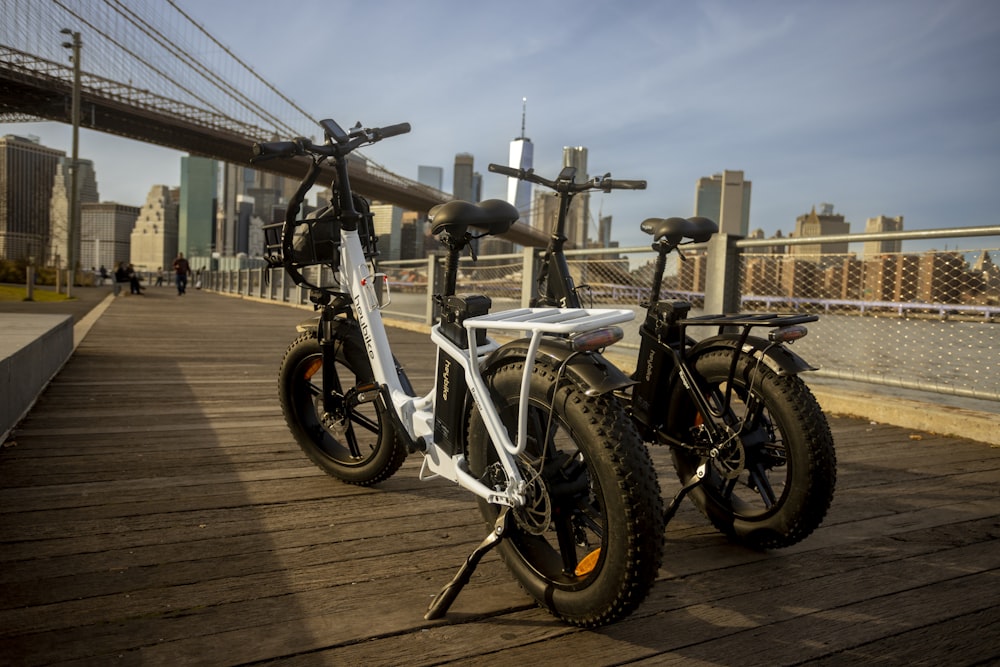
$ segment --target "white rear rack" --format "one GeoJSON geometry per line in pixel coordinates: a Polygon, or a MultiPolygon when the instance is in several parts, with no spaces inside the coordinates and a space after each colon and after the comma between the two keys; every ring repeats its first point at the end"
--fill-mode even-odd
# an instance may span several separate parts
{"type": "Polygon", "coordinates": [[[525,308],[513,310],[503,311],[466,319],[463,325],[468,329],[494,329],[527,331],[544,333],[569,334],[584,332],[632,320],[636,316],[632,310],[622,309],[575,309],[553,308],[525,308]]]}
{"type": "MultiPolygon", "coordinates": [[[[520,396],[516,438],[513,443],[500,443],[511,456],[519,456],[525,451],[527,440],[527,406],[533,367],[543,334],[577,334],[629,321],[635,318],[635,311],[624,309],[573,309],[551,308],[525,308],[494,313],[466,319],[463,324],[469,332],[468,380],[475,393],[485,397],[489,395],[483,382],[478,362],[476,339],[473,329],[497,329],[530,332],[528,347],[525,354],[520,396]]],[[[492,432],[499,432],[505,427],[497,420],[492,432]]]]}

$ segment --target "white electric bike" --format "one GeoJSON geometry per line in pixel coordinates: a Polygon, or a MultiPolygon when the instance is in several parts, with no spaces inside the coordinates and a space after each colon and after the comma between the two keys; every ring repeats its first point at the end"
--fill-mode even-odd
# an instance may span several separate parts
{"type": "Polygon", "coordinates": [[[650,456],[614,391],[634,383],[598,353],[622,337],[618,324],[634,317],[631,310],[534,308],[489,313],[490,299],[481,295],[455,295],[459,255],[475,236],[505,233],[519,216],[514,206],[496,199],[476,204],[455,200],[432,209],[432,229],[447,253],[443,294],[435,296],[441,314],[430,335],[437,348],[436,386],[427,396],[416,396],[400,364],[394,359],[380,311],[383,276],[377,272],[377,250],[368,201],[351,191],[347,157],[355,149],[410,130],[408,124],[345,131],[333,120],[325,120],[323,145],[304,139],[254,144],[254,160],[307,156],[311,165],[288,209],[285,221],[265,228],[268,261],[307,289],[319,315],[299,326],[300,334],[287,349],[279,373],[279,397],[288,427],[307,456],[325,472],[349,484],[371,485],[386,479],[399,468],[408,453],[422,453],[421,479],[444,478],[475,495],[490,532],[434,600],[425,616],[428,620],[443,616],[485,553],[496,546],[513,575],[539,605],[567,623],[590,627],[611,623],[631,613],[645,597],[657,576],[663,553],[663,507],[650,456]],[[331,205],[302,220],[296,219],[304,197],[328,164],[333,170],[331,205]],[[500,346],[486,335],[487,329],[503,330],[521,337],[500,346]]]}

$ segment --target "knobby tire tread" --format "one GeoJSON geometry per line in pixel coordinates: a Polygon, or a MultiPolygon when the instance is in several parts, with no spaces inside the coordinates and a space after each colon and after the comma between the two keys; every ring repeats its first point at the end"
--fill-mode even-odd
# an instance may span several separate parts
{"type": "MultiPolygon", "coordinates": [[[[363,477],[349,474],[348,470],[322,454],[314,441],[299,422],[296,410],[288,393],[286,373],[288,373],[287,364],[297,363],[293,356],[302,354],[302,346],[315,346],[314,352],[322,354],[316,331],[308,331],[299,335],[286,349],[279,371],[278,392],[284,419],[297,443],[312,463],[325,473],[345,483],[361,486],[372,486],[389,478],[401,467],[407,456],[406,448],[400,444],[393,431],[391,423],[387,415],[381,418],[382,431],[379,435],[381,447],[392,448],[382,465],[373,472],[363,477]]],[[[337,355],[342,364],[353,371],[350,361],[343,357],[342,352],[337,355]]]]}
{"type": "MultiPolygon", "coordinates": [[[[564,413],[570,402],[586,420],[586,435],[592,443],[587,448],[588,467],[609,463],[616,489],[605,489],[605,493],[616,493],[620,495],[624,509],[626,528],[625,556],[628,570],[624,577],[624,583],[602,607],[589,613],[571,612],[555,607],[553,602],[543,600],[518,576],[516,566],[510,559],[519,557],[504,549],[500,551],[522,588],[536,599],[539,605],[570,624],[588,628],[601,626],[617,621],[634,611],[646,597],[656,578],[663,558],[663,507],[658,480],[648,451],[621,405],[609,395],[587,397],[583,390],[564,376],[556,395],[556,411],[564,413]]],[[[501,373],[508,373],[519,384],[523,368],[523,362],[512,362],[494,370],[486,382],[492,387],[501,373]]],[[[556,376],[555,370],[536,362],[531,385],[551,386],[556,376]]],[[[476,412],[469,424],[470,443],[481,437],[487,447],[491,446],[480,416],[476,412]]],[[[488,524],[492,525],[491,513],[484,509],[483,514],[488,524]]],[[[481,507],[490,507],[481,500],[481,507]]]]}
{"type": "MultiPolygon", "coordinates": [[[[789,547],[804,540],[817,529],[825,517],[833,498],[836,480],[836,459],[833,436],[825,415],[811,391],[802,379],[796,375],[781,376],[756,360],[744,357],[738,366],[736,379],[744,389],[749,385],[748,374],[761,373],[760,377],[751,380],[763,394],[770,413],[778,406],[789,412],[788,429],[801,431],[801,437],[786,443],[789,458],[793,455],[790,449],[795,448],[806,468],[804,488],[802,483],[788,493],[805,493],[796,510],[782,506],[779,520],[763,522],[759,525],[744,519],[734,519],[731,513],[714,500],[708,500],[705,490],[697,490],[689,496],[699,510],[709,518],[714,526],[732,540],[755,549],[776,549],[789,547]],[[781,523],[779,530],[775,523],[781,523]]],[[[724,368],[731,362],[731,352],[708,352],[694,363],[695,367],[713,362],[713,355],[724,368]]],[[[679,477],[683,481],[690,475],[696,464],[683,458],[676,448],[673,453],[679,477]]],[[[675,400],[670,410],[694,410],[689,407],[679,407],[675,400]]]]}

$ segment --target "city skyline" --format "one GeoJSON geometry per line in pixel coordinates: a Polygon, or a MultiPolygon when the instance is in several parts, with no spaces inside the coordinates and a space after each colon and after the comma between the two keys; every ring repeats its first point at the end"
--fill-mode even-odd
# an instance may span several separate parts
{"type": "MultiPolygon", "coordinates": [[[[507,163],[508,141],[519,132],[524,96],[531,104],[526,133],[533,138],[535,168],[546,177],[556,175],[564,146],[587,146],[592,171],[649,181],[649,190],[597,196],[591,208],[615,216],[614,239],[624,246],[646,244],[637,226],[644,217],[693,214],[696,179],[726,170],[742,170],[754,184],[750,229],[789,233],[796,218],[824,202],[833,202],[858,234],[872,216],[905,216],[907,230],[993,225],[992,174],[1000,172],[1000,136],[992,116],[1000,91],[987,84],[1000,61],[1000,8],[978,0],[863,3],[769,2],[748,5],[734,2],[579,4],[569,17],[556,7],[531,5],[531,21],[521,21],[526,4],[515,2],[501,11],[486,5],[457,13],[449,1],[419,8],[405,2],[334,3],[345,20],[377,21],[379,31],[346,31],[344,53],[365,53],[365,77],[350,77],[350,95],[334,94],[314,85],[319,71],[335,77],[336,61],[306,67],[281,44],[262,39],[264,3],[222,1],[215,3],[177,3],[263,75],[316,116],[376,125],[410,120],[414,132],[373,147],[371,157],[398,174],[416,180],[420,164],[446,168],[445,190],[454,154],[471,153],[483,174],[483,197],[504,197],[505,179],[484,169],[489,162],[507,163]],[[457,23],[457,44],[412,52],[407,38],[446,18],[457,23]]],[[[94,160],[102,177],[102,199],[139,205],[152,183],[176,184],[179,153],[83,130],[80,155],[94,160]]],[[[68,125],[0,124],[0,133],[35,134],[47,145],[69,151],[68,125]]],[[[318,14],[325,5],[307,2],[295,8],[303,17],[318,14]]]]}

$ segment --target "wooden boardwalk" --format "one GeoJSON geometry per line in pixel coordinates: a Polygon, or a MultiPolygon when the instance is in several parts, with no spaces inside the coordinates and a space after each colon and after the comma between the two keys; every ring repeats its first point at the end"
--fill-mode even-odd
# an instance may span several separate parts
{"type": "MultiPolygon", "coordinates": [[[[665,560],[658,583],[635,615],[597,632],[566,627],[533,606],[491,553],[445,619],[427,623],[421,618],[431,599],[486,533],[470,497],[442,481],[419,482],[415,456],[392,479],[372,490],[340,484],[312,467],[290,439],[276,402],[276,370],[284,349],[306,311],[197,292],[178,298],[171,290],[151,288],[144,297],[120,297],[110,306],[0,454],[0,665],[223,665],[272,662],[288,665],[586,664],[591,665],[969,664],[1000,660],[1000,448],[851,419],[832,417],[839,458],[838,492],[825,524],[805,542],[787,550],[759,553],[730,545],[687,503],[669,527],[665,560]]],[[[431,347],[425,336],[391,328],[394,346],[419,390],[431,385],[431,347]]],[[[665,493],[678,488],[664,450],[655,452],[665,493]]]]}

